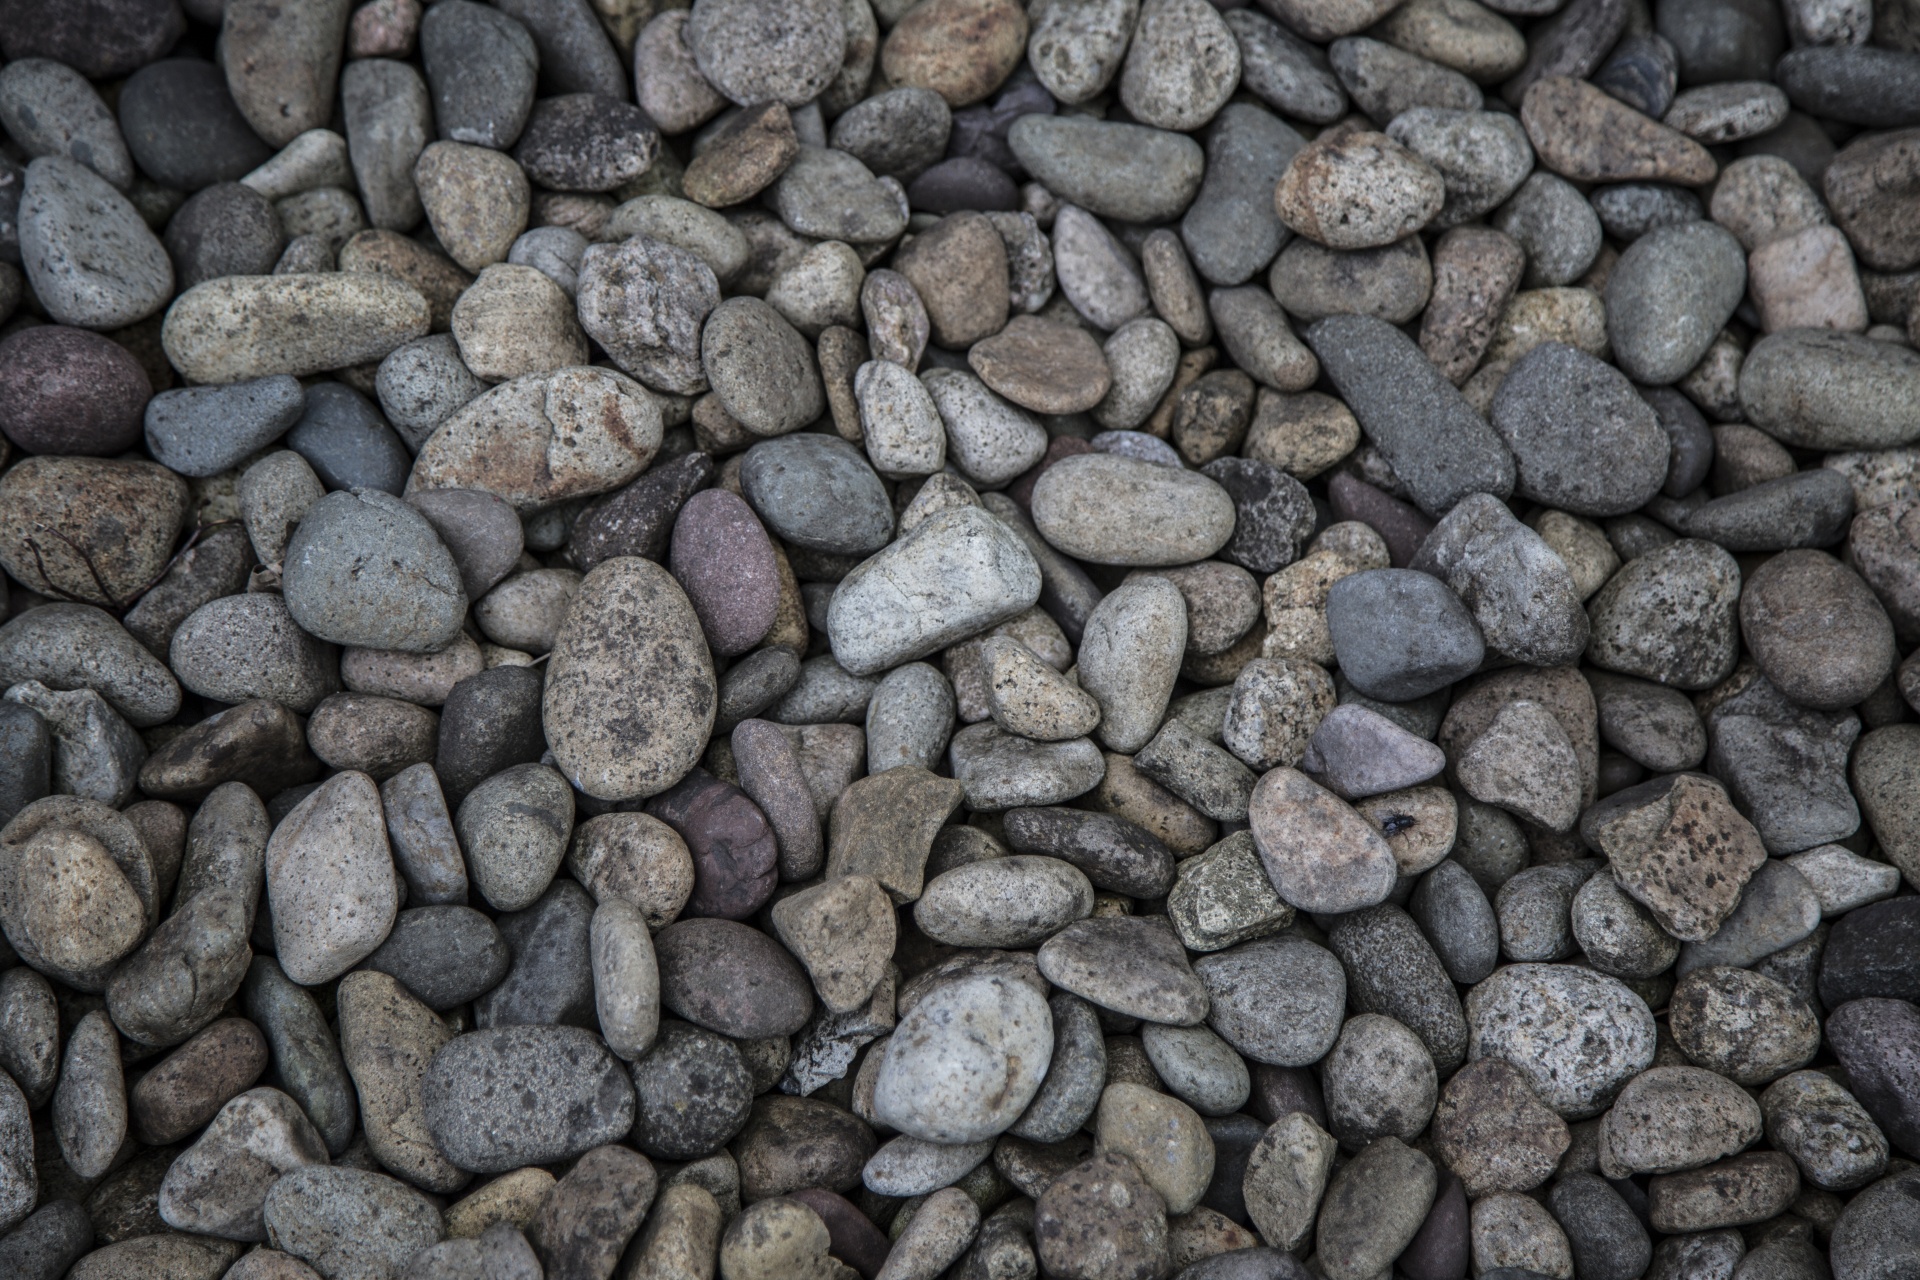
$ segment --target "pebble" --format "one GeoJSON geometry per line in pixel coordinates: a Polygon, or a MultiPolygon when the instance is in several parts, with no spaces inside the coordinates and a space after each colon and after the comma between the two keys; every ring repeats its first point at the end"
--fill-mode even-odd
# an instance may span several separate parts
{"type": "Polygon", "coordinates": [[[1235,516],[1231,498],[1218,485],[1204,477],[1114,455],[1091,454],[1067,458],[1047,469],[1033,490],[1033,521],[1050,544],[1072,556],[1098,563],[1152,566],[1182,564],[1207,558],[1225,545],[1233,530],[1235,516]],[[1089,494],[1101,494],[1104,506],[1088,502],[1089,494]],[[1114,520],[1124,510],[1127,519],[1114,520]]]}
{"type": "Polygon", "coordinates": [[[1684,538],[1631,560],[1589,602],[1588,614],[1592,622],[1591,661],[1602,668],[1691,691],[1708,687],[1730,675],[1737,658],[1737,600],[1740,570],[1730,554],[1711,542],[1684,538]]]}
{"type": "Polygon", "coordinates": [[[1103,217],[1146,222],[1169,220],[1183,212],[1199,190],[1205,165],[1201,144],[1179,134],[1143,125],[1037,113],[1021,116],[1007,133],[1008,144],[1021,165],[1063,201],[1103,217]]]}
{"type": "Polygon", "coordinates": [[[874,1086],[875,1116],[905,1133],[929,1142],[962,1143],[985,1140],[1009,1127],[1033,1098],[1043,1073],[1034,1071],[1031,1064],[1047,1060],[1053,1049],[1052,1023],[1043,1001],[1024,983],[993,974],[956,978],[927,995],[903,1019],[889,1046],[874,1086]]]}
{"type": "Polygon", "coordinates": [[[1747,279],[1736,239],[1714,223],[1692,222],[1653,230],[1630,245],[1611,274],[1606,288],[1607,332],[1621,369],[1637,382],[1660,386],[1678,381],[1701,359],[1738,301],[1747,279]]]}
{"type": "Polygon", "coordinates": [[[1382,134],[1362,132],[1334,140],[1313,142],[1296,154],[1275,191],[1274,204],[1279,217],[1292,230],[1332,249],[1365,249],[1386,245],[1430,223],[1440,211],[1446,197],[1442,174],[1398,142],[1382,134]]]}
{"type": "Polygon", "coordinates": [[[1471,992],[1467,1001],[1470,1058],[1499,1056],[1518,1068],[1546,1104],[1566,1119],[1586,1119],[1603,1111],[1616,1091],[1628,1080],[1652,1064],[1655,1048],[1654,1025],[1644,1003],[1624,983],[1601,974],[1535,964],[1507,965],[1471,992]]]}
{"type": "Polygon", "coordinates": [[[28,164],[17,215],[21,263],[37,297],[55,322],[95,330],[125,327],[160,310],[173,290],[174,275],[165,251],[128,200],[89,167],[63,156],[42,156],[28,164]]]}
{"type": "Polygon", "coordinates": [[[475,1172],[504,1172],[529,1164],[567,1160],[626,1134],[634,1116],[634,1093],[617,1061],[594,1035],[578,1028],[561,1026],[506,1026],[459,1035],[434,1054],[421,1085],[425,1123],[435,1143],[456,1166],[475,1172]],[[524,1107],[520,1099],[531,1094],[537,1105],[524,1107]]]}
{"type": "Polygon", "coordinates": [[[368,956],[385,939],[397,909],[392,868],[377,787],[367,775],[348,772],[324,784],[284,819],[266,848],[266,884],[274,909],[276,953],[292,978],[310,984],[336,976],[368,956]]]}
{"type": "Polygon", "coordinates": [[[373,274],[345,274],[222,278],[193,287],[168,313],[161,337],[169,358],[190,380],[220,383],[284,373],[299,376],[378,360],[403,343],[428,332],[426,301],[413,288],[395,279],[373,274]]]}
{"type": "Polygon", "coordinates": [[[1527,1077],[1502,1057],[1484,1057],[1467,1064],[1450,1079],[1440,1093],[1434,1117],[1434,1137],[1440,1155],[1471,1197],[1482,1197],[1494,1192],[1528,1191],[1546,1182],[1571,1141],[1566,1123],[1538,1097],[1527,1077]]]}
{"type": "Polygon", "coordinates": [[[1034,1233],[1037,1257],[1050,1273],[1075,1280],[1099,1275],[1141,1280],[1164,1273],[1168,1268],[1168,1232],[1165,1199],[1144,1180],[1134,1163],[1119,1153],[1103,1152],[1061,1174],[1048,1185],[1036,1205],[1034,1233]]]}
{"type": "Polygon", "coordinates": [[[511,147],[521,133],[533,102],[539,58],[535,40],[525,27],[503,12],[462,1],[449,7],[429,9],[419,25],[420,50],[428,83],[433,92],[436,124],[441,136],[454,142],[502,150],[511,147]]]}

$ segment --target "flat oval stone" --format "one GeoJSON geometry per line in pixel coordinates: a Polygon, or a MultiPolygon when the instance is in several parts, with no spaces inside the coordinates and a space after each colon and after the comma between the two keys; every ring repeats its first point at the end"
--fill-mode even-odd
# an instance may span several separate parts
{"type": "Polygon", "coordinates": [[[146,373],[125,347],[102,335],[60,325],[45,325],[19,330],[0,341],[0,431],[25,453],[112,456],[132,447],[140,440],[142,413],[153,393],[146,373]]]}
{"type": "Polygon", "coordinates": [[[129,1038],[145,1045],[166,1046],[180,1043],[213,1020],[244,979],[251,956],[248,940],[253,922],[251,905],[230,889],[211,889],[197,894],[160,925],[115,972],[106,989],[107,1007],[116,1027],[129,1038]]]}
{"type": "Polygon", "coordinates": [[[1714,179],[1718,166],[1706,148],[1676,130],[1652,120],[1588,82],[1565,75],[1547,75],[1533,82],[1520,102],[1520,116],[1543,166],[1569,179],[1584,182],[1652,180],[1700,186],[1714,179]]]}
{"type": "Polygon", "coordinates": [[[1422,511],[1437,518],[1470,493],[1481,492],[1501,497],[1513,492],[1514,462],[1503,441],[1411,339],[1387,322],[1370,316],[1346,315],[1323,318],[1307,330],[1305,339],[1373,444],[1386,456],[1422,511]]]}
{"type": "Polygon", "coordinates": [[[710,918],[680,920],[657,933],[654,944],[660,968],[663,1006],[690,1022],[742,1040],[791,1035],[803,1026],[814,1008],[810,981],[790,954],[766,934],[739,922],[710,918]]]}
{"type": "Polygon", "coordinates": [[[1111,375],[1097,343],[1079,326],[1051,323],[1031,316],[1016,316],[1001,332],[974,344],[967,354],[969,363],[989,387],[1021,406],[1042,413],[1061,414],[1085,411],[1100,403],[1111,385],[1111,375]]]}
{"type": "Polygon", "coordinates": [[[507,1026],[460,1035],[435,1053],[421,1086],[425,1122],[436,1144],[454,1165],[478,1173],[502,1173],[528,1165],[564,1161],[625,1136],[634,1121],[634,1092],[625,1070],[597,1035],[574,1026],[507,1026]]]}
{"type": "Polygon", "coordinates": [[[22,265],[38,299],[56,322],[89,329],[119,329],[147,317],[163,307],[174,286],[173,268],[165,250],[127,198],[85,164],[63,156],[43,156],[29,163],[16,214],[22,265]]]}
{"type": "Polygon", "coordinates": [[[309,1262],[324,1276],[391,1275],[418,1251],[436,1242],[444,1231],[440,1211],[421,1192],[391,1177],[354,1168],[314,1165],[295,1170],[274,1183],[263,1207],[268,1241],[278,1249],[309,1262]]]}
{"type": "Polygon", "coordinates": [[[1198,192],[1206,165],[1201,145],[1185,135],[1140,125],[1075,116],[1036,114],[1021,115],[1008,132],[1008,144],[1023,166],[1059,198],[1103,217],[1151,223],[1167,221],[1180,215],[1198,192]]]}
{"type": "Polygon", "coordinates": [[[771,306],[759,299],[739,297],[722,302],[707,318],[701,333],[701,358],[707,377],[728,414],[755,436],[785,435],[818,418],[825,410],[825,396],[811,348],[799,332],[771,306]]]}
{"type": "Polygon", "coordinates": [[[1638,509],[1660,489],[1667,476],[1670,442],[1652,407],[1637,394],[1628,379],[1603,362],[1562,343],[1548,341],[1516,360],[1495,394],[1488,418],[1516,456],[1516,494],[1573,514],[1592,517],[1619,515],[1638,509]]]}
{"type": "Polygon", "coordinates": [[[1152,917],[1123,917],[1074,921],[1041,946],[1038,956],[1041,973],[1056,985],[1116,1014],[1174,1026],[1191,1026],[1205,1017],[1208,1008],[1205,986],[1190,972],[1183,947],[1165,920],[1152,917]]]}
{"type": "Polygon", "coordinates": [[[932,653],[1028,609],[1040,598],[1041,573],[1023,542],[997,518],[974,506],[937,513],[843,579],[832,596],[827,627],[836,658],[843,668],[857,675],[873,674],[932,653]]]}
{"type": "Polygon", "coordinates": [[[1034,488],[1031,508],[1035,524],[1049,543],[1072,556],[1097,563],[1148,566],[1184,564],[1209,558],[1231,538],[1236,518],[1231,497],[1214,482],[1195,473],[1168,468],[1113,454],[1088,454],[1065,458],[1045,471],[1034,488]]]}
{"type": "Polygon", "coordinates": [[[779,538],[806,548],[841,555],[867,555],[885,546],[893,535],[893,512],[885,491],[866,459],[847,442],[824,435],[805,433],[757,443],[745,453],[740,472],[741,493],[779,538]]]}
{"type": "Polygon", "coordinates": [[[290,978],[309,986],[332,979],[361,961],[385,940],[398,908],[395,880],[377,785],[366,774],[350,772],[335,775],[299,804],[276,828],[266,850],[267,890],[272,906],[277,957],[290,978]]]}
{"type": "Polygon", "coordinates": [[[707,490],[688,499],[675,520],[669,565],[685,590],[714,652],[729,658],[756,647],[773,626],[779,602],[780,585],[772,545],[760,523],[743,499],[723,490],[707,490]]]}
{"type": "Polygon", "coordinates": [[[406,496],[437,489],[478,489],[498,495],[524,515],[570,499],[586,497],[619,487],[642,473],[658,449],[664,425],[659,404],[645,389],[615,371],[583,367],[528,374],[499,385],[460,408],[423,445],[407,481],[406,496]]]}
{"type": "Polygon", "coordinates": [[[735,1044],[713,1031],[669,1019],[661,1026],[658,1040],[646,1055],[633,1063],[632,1073],[637,1095],[636,1141],[648,1155],[668,1160],[695,1160],[711,1155],[734,1137],[747,1122],[753,1098],[753,1081],[735,1044]]]}
{"type": "Polygon", "coordinates": [[[1907,445],[1920,436],[1910,408],[1920,390],[1920,355],[1899,344],[1883,344],[1854,334],[1798,329],[1764,336],[1741,363],[1740,401],[1749,421],[1786,445],[1827,450],[1875,450],[1907,445]]]}
{"type": "Polygon", "coordinates": [[[914,908],[914,921],[927,936],[954,946],[1020,949],[1050,937],[1067,924],[1091,913],[1094,901],[1093,886],[1078,868],[1058,858],[1017,854],[954,867],[930,879],[914,908]]]}
{"type": "Polygon", "coordinates": [[[1697,221],[1655,229],[1629,245],[1609,277],[1605,292],[1608,336],[1618,366],[1636,382],[1662,386],[1679,380],[1698,363],[1743,296],[1747,284],[1744,253],[1733,235],[1713,222],[1697,221]]]}
{"type": "Polygon", "coordinates": [[[1003,1131],[1017,1119],[1039,1088],[1053,1049],[1052,1021],[1044,999],[1024,982],[999,974],[985,973],[946,982],[924,996],[901,1021],[890,1041],[873,1088],[875,1116],[902,1132],[929,1142],[958,1143],[982,1141],[1003,1131]]]}
{"type": "Polygon", "coordinates": [[[636,557],[620,557],[601,564],[583,579],[550,656],[542,706],[549,742],[561,770],[584,792],[605,799],[627,800],[658,794],[682,778],[700,756],[713,723],[717,694],[711,658],[697,617],[681,589],[663,567],[636,557]]]}
{"type": "Polygon", "coordinates": [[[702,0],[687,26],[685,39],[701,72],[721,93],[738,104],[747,105],[773,100],[798,108],[814,100],[839,71],[847,40],[838,10],[830,0],[807,0],[794,6],[762,0],[702,0]]]}
{"type": "Polygon", "coordinates": [[[454,559],[423,515],[397,497],[371,489],[355,494],[331,493],[309,508],[289,542],[283,572],[283,588],[289,611],[304,630],[322,639],[349,646],[430,653],[442,649],[458,634],[468,603],[454,559]],[[381,563],[381,573],[368,573],[368,563],[381,563]]]}

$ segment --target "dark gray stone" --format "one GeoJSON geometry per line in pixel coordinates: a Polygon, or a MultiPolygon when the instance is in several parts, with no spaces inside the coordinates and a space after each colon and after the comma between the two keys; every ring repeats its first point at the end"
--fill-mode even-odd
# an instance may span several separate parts
{"type": "Polygon", "coordinates": [[[129,150],[142,173],[164,186],[192,193],[218,182],[234,182],[269,159],[274,151],[253,132],[231,97],[225,77],[217,64],[194,57],[156,61],[137,70],[122,87],[118,99],[118,116],[129,150]]]}
{"type": "Polygon", "coordinates": [[[1407,335],[1381,319],[1347,314],[1317,321],[1304,337],[1370,440],[1388,460],[1418,506],[1430,516],[1441,515],[1468,493],[1485,492],[1503,498],[1514,491],[1514,459],[1501,439],[1407,335]]]}
{"type": "Polygon", "coordinates": [[[432,1010],[443,1011],[471,1001],[494,987],[508,972],[511,954],[499,928],[481,912],[462,905],[445,904],[400,911],[386,940],[360,967],[390,974],[432,1010]]]}
{"type": "Polygon", "coordinates": [[[523,25],[497,8],[464,0],[446,0],[429,8],[421,21],[418,39],[427,82],[433,95],[436,124],[440,138],[502,150],[510,148],[519,137],[532,105],[540,60],[535,40],[523,25]]]}
{"type": "Polygon", "coordinates": [[[1392,702],[1424,697],[1475,672],[1486,653],[1480,630],[1464,603],[1438,579],[1415,570],[1381,569],[1351,574],[1335,583],[1327,597],[1327,621],[1341,669],[1359,692],[1392,702]]]}
{"type": "Polygon", "coordinates": [[[558,878],[534,906],[499,917],[499,932],[512,956],[511,967],[495,987],[474,1001],[474,1024],[482,1029],[521,1024],[562,1024],[596,1029],[590,931],[595,902],[576,882],[558,878]]]}
{"type": "Polygon", "coordinates": [[[634,1119],[634,1091],[624,1068],[596,1034],[573,1026],[510,1026],[477,1031],[456,1037],[435,1054],[422,1081],[423,1118],[435,1143],[453,1164],[475,1173],[498,1173],[528,1165],[565,1161],[626,1135],[634,1119]]]}
{"type": "Polygon", "coordinates": [[[630,1066],[638,1101],[634,1140],[647,1155],[666,1160],[700,1160],[718,1151],[746,1125],[754,1095],[754,1080],[734,1042],[717,1033],[675,1020],[666,1020],[648,1054],[630,1066]]]}
{"type": "Polygon", "coordinates": [[[287,435],[287,446],[302,456],[331,491],[370,488],[398,495],[405,486],[413,461],[403,441],[383,419],[376,407],[359,392],[337,382],[318,382],[307,389],[302,417],[287,435]]]}
{"type": "Polygon", "coordinates": [[[480,781],[515,765],[539,761],[546,747],[542,715],[543,669],[535,667],[501,666],[473,675],[455,684],[442,708],[436,767],[449,807],[455,807],[480,781]]]}

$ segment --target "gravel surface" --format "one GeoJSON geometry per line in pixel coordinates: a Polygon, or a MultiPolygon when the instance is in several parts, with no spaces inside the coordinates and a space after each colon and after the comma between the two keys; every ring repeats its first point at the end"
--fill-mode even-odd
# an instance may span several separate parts
{"type": "Polygon", "coordinates": [[[0,1280],[1920,1280],[1920,0],[0,0],[0,1280]]]}

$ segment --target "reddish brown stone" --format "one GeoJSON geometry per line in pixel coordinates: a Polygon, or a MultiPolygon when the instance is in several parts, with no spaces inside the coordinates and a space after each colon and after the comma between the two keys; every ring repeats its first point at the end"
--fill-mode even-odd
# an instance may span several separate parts
{"type": "Polygon", "coordinates": [[[754,512],[742,498],[724,489],[710,489],[694,494],[681,509],[674,524],[669,568],[686,592],[713,652],[726,657],[744,653],[758,645],[773,625],[779,604],[780,584],[771,541],[754,512]]]}
{"type": "Polygon", "coordinates": [[[165,1144],[179,1141],[208,1123],[226,1102],[252,1086],[268,1066],[269,1050],[264,1038],[253,1023],[243,1018],[226,1018],[211,1024],[173,1052],[138,1081],[128,1093],[136,1134],[144,1143],[165,1144]]]}
{"type": "Polygon", "coordinates": [[[1344,472],[1337,472],[1329,481],[1329,501],[1335,521],[1359,521],[1374,529],[1386,543],[1393,568],[1407,568],[1434,525],[1415,508],[1344,472]]]}
{"type": "Polygon", "coordinates": [[[673,827],[689,847],[695,870],[695,887],[682,916],[742,920],[752,915],[769,899],[777,883],[777,846],[774,832],[761,809],[742,791],[697,767],[679,784],[648,802],[644,811],[673,827]]]}
{"type": "Polygon", "coordinates": [[[113,340],[88,331],[55,324],[23,329],[0,342],[0,431],[26,453],[109,456],[134,448],[141,441],[143,412],[152,392],[147,376],[134,356],[113,340]]]}
{"type": "Polygon", "coordinates": [[[829,1254],[858,1271],[869,1280],[876,1276],[884,1265],[891,1247],[889,1239],[867,1216],[843,1196],[821,1187],[810,1187],[788,1193],[788,1197],[812,1208],[829,1229],[829,1254]]]}

